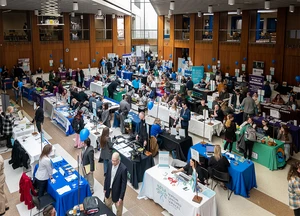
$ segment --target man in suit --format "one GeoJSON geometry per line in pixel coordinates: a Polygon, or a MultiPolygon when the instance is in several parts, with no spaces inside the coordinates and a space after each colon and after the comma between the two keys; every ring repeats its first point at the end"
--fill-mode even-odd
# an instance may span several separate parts
{"type": "Polygon", "coordinates": [[[128,114],[130,110],[130,104],[128,102],[128,97],[129,96],[125,95],[123,100],[120,103],[120,111],[119,116],[120,114],[120,125],[121,133],[124,134],[125,132],[124,122],[127,117],[128,114]]]}
{"type": "Polygon", "coordinates": [[[145,114],[144,112],[140,112],[139,115],[140,121],[141,119],[140,125],[139,132],[137,136],[136,135],[136,140],[140,141],[138,142],[140,143],[145,147],[146,147],[148,142],[148,138],[147,127],[145,121],[145,114]]]}
{"type": "Polygon", "coordinates": [[[236,91],[235,89],[235,94],[233,94],[231,101],[231,105],[234,109],[239,108],[242,103],[243,99],[244,99],[243,94],[242,96],[239,89],[237,89],[236,91]]]}
{"type": "Polygon", "coordinates": [[[112,209],[112,205],[115,204],[117,211],[117,216],[121,216],[122,215],[123,203],[124,198],[127,184],[127,170],[126,166],[122,163],[120,161],[120,156],[118,152],[114,152],[111,161],[109,162],[105,179],[104,184],[105,205],[109,208],[112,209]]]}
{"type": "Polygon", "coordinates": [[[120,83],[119,80],[115,80],[111,82],[107,88],[109,96],[109,98],[112,98],[113,100],[114,90],[115,92],[117,88],[120,83]]]}
{"type": "Polygon", "coordinates": [[[90,146],[91,141],[90,140],[88,137],[84,142],[84,147],[82,151],[82,161],[84,178],[88,181],[92,195],[94,192],[94,180],[93,173],[95,169],[94,158],[94,150],[92,146],[90,146]],[[88,166],[89,164],[89,170],[85,169],[85,166],[88,166]]]}
{"type": "Polygon", "coordinates": [[[41,133],[42,127],[44,120],[44,112],[42,107],[40,107],[40,103],[38,101],[37,104],[35,105],[37,105],[35,113],[35,116],[33,120],[32,121],[33,124],[35,122],[39,133],[41,133]]]}
{"type": "Polygon", "coordinates": [[[187,106],[187,104],[184,100],[182,103],[182,108],[180,113],[181,127],[181,128],[185,130],[185,137],[188,137],[188,130],[189,122],[191,117],[191,113],[187,106]]]}

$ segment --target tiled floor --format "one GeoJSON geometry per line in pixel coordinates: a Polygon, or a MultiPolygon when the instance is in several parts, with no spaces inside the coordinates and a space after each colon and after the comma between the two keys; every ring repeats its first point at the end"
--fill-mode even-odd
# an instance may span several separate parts
{"type": "MultiPolygon", "coordinates": [[[[286,216],[293,215],[293,213],[288,206],[288,199],[286,175],[289,168],[288,164],[284,170],[272,171],[268,170],[267,168],[255,163],[256,176],[258,188],[251,191],[250,198],[247,199],[233,194],[229,202],[226,198],[227,192],[220,188],[216,187],[218,215],[223,216],[266,216],[271,215],[286,216]]],[[[128,211],[123,215],[139,215],[137,216],[148,215],[154,216],[159,215],[169,215],[162,208],[151,200],[137,200],[137,192],[130,187],[127,187],[124,205],[128,211]]],[[[73,140],[74,136],[65,136],[63,132],[52,124],[48,118],[46,118],[44,128],[52,138],[51,143],[59,143],[71,156],[75,158],[79,150],[73,148],[73,140]]],[[[16,205],[20,203],[19,198],[19,193],[15,192],[10,194],[6,185],[5,190],[8,196],[10,206],[10,210],[4,215],[11,216],[15,216],[19,215],[16,205]]],[[[102,164],[97,164],[97,170],[94,175],[94,176],[102,185],[104,180],[103,175],[103,169],[102,164]]],[[[24,109],[31,117],[34,114],[33,107],[26,102],[24,102],[24,109]]],[[[214,137],[212,143],[215,144],[221,144],[222,140],[220,138],[214,137]]],[[[195,144],[202,140],[202,138],[191,135],[193,138],[193,143],[195,144]]],[[[9,159],[11,152],[1,154],[4,159],[9,159]]],[[[294,156],[295,159],[300,159],[300,154],[294,156]]],[[[8,177],[6,181],[10,180],[8,177]]]]}

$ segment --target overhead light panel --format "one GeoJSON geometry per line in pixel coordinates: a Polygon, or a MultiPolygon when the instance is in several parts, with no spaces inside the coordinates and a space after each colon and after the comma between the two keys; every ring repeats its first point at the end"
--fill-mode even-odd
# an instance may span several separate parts
{"type": "Polygon", "coordinates": [[[289,12],[293,13],[295,9],[295,6],[293,5],[289,5],[289,12]]]}
{"type": "Polygon", "coordinates": [[[73,11],[78,11],[78,2],[73,2],[73,11]]]}
{"type": "Polygon", "coordinates": [[[0,0],[0,6],[4,6],[2,7],[7,6],[7,1],[5,0],[0,0]]]}
{"type": "Polygon", "coordinates": [[[112,14],[112,19],[115,19],[115,14],[112,14]]]}
{"type": "Polygon", "coordinates": [[[212,13],[212,5],[209,5],[208,8],[208,13],[212,13]]]}
{"type": "Polygon", "coordinates": [[[71,17],[75,17],[75,12],[71,12],[71,17]]]}
{"type": "Polygon", "coordinates": [[[102,16],[102,10],[100,9],[98,9],[98,13],[97,14],[98,16],[102,16]]]}
{"type": "Polygon", "coordinates": [[[39,15],[39,11],[37,10],[38,9],[34,10],[34,15],[38,16],[39,15]]]}
{"type": "Polygon", "coordinates": [[[201,17],[202,15],[201,11],[198,11],[198,17],[201,17]]]}
{"type": "Polygon", "coordinates": [[[170,10],[174,10],[175,8],[175,1],[171,1],[170,4],[170,10]]]}
{"type": "Polygon", "coordinates": [[[228,0],[228,4],[230,5],[234,5],[235,4],[235,0],[228,0]]]}
{"type": "Polygon", "coordinates": [[[237,10],[237,15],[241,15],[241,9],[239,7],[237,10]]]}
{"type": "Polygon", "coordinates": [[[270,0],[266,0],[264,3],[264,7],[266,10],[270,9],[270,0]]]}

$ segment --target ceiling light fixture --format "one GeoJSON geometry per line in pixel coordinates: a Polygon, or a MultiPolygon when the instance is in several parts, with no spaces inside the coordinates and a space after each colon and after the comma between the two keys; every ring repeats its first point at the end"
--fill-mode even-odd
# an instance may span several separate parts
{"type": "Polygon", "coordinates": [[[289,5],[289,12],[293,13],[295,9],[295,6],[293,5],[289,5]]]}
{"type": "Polygon", "coordinates": [[[34,15],[38,16],[39,15],[39,11],[37,10],[38,9],[34,10],[34,15]]]}
{"type": "Polygon", "coordinates": [[[264,3],[264,7],[266,10],[270,9],[270,0],[266,0],[264,3]]]}
{"type": "Polygon", "coordinates": [[[170,10],[174,10],[175,8],[175,1],[171,1],[170,4],[170,10]]]}
{"type": "Polygon", "coordinates": [[[115,19],[116,15],[114,14],[112,14],[112,19],[115,19]]]}
{"type": "Polygon", "coordinates": [[[75,17],[75,12],[71,12],[71,17],[75,17]]]}
{"type": "Polygon", "coordinates": [[[172,15],[172,10],[169,10],[168,15],[172,15]]]}
{"type": "Polygon", "coordinates": [[[171,15],[169,13],[167,17],[168,17],[169,20],[171,17],[171,15]]]}
{"type": "Polygon", "coordinates": [[[98,16],[102,16],[102,10],[100,9],[98,9],[98,13],[97,14],[98,16]]]}
{"type": "Polygon", "coordinates": [[[209,5],[208,8],[208,13],[212,13],[212,5],[209,5]]]}
{"type": "Polygon", "coordinates": [[[234,5],[235,4],[235,0],[228,0],[228,5],[234,5]]]}
{"type": "Polygon", "coordinates": [[[0,6],[4,6],[2,7],[7,6],[7,1],[5,0],[0,0],[0,6]]]}
{"type": "Polygon", "coordinates": [[[73,11],[78,11],[78,2],[73,2],[73,11]]]}
{"type": "Polygon", "coordinates": [[[198,17],[201,17],[202,15],[201,11],[198,11],[198,17]]]}
{"type": "Polygon", "coordinates": [[[237,15],[241,15],[241,9],[239,7],[237,10],[237,15]]]}

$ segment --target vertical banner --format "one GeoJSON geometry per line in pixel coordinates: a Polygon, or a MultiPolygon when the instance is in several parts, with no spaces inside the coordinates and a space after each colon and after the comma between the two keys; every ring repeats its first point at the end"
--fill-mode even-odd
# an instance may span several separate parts
{"type": "Polygon", "coordinates": [[[204,66],[193,66],[192,69],[192,80],[194,84],[196,84],[200,82],[203,77],[204,79],[204,66]]]}
{"type": "Polygon", "coordinates": [[[263,76],[249,75],[249,90],[252,94],[256,92],[257,94],[258,90],[262,89],[264,82],[264,78],[263,76]]]}

